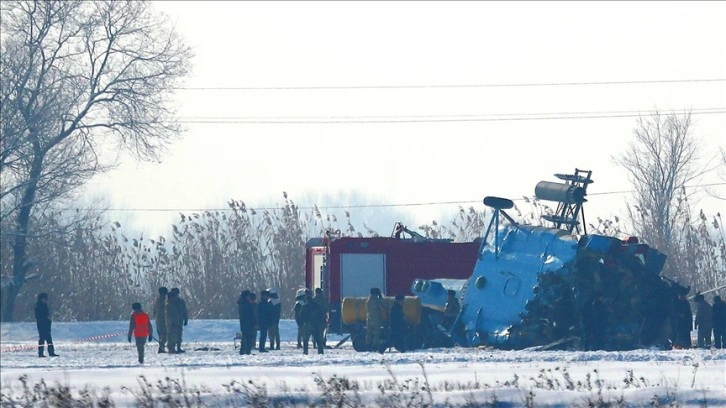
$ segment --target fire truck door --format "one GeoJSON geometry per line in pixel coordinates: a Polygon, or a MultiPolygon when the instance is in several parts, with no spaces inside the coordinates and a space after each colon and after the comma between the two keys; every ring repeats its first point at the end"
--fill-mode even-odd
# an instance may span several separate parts
{"type": "Polygon", "coordinates": [[[367,297],[370,293],[370,289],[374,287],[380,288],[382,293],[386,293],[385,277],[386,271],[385,254],[341,254],[341,300],[346,297],[367,297]]]}

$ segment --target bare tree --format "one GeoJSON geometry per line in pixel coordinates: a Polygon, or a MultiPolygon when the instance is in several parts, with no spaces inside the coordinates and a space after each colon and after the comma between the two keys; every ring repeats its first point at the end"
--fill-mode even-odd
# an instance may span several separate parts
{"type": "Polygon", "coordinates": [[[12,321],[15,300],[22,286],[28,265],[28,241],[33,231],[31,215],[45,204],[70,195],[93,176],[114,166],[121,148],[137,159],[157,159],[165,147],[180,131],[174,112],[169,106],[169,99],[178,81],[188,73],[191,53],[161,14],[155,13],[148,2],[132,1],[96,1],[33,0],[2,2],[2,31],[0,68],[2,115],[0,142],[0,189],[1,217],[12,217],[14,229],[3,233],[2,239],[12,239],[13,253],[12,271],[13,284],[8,287],[2,313],[3,320],[12,321]]]}
{"type": "Polygon", "coordinates": [[[634,232],[669,255],[669,265],[671,269],[665,273],[675,273],[673,259],[677,255],[680,238],[677,234],[684,222],[688,222],[690,210],[686,184],[704,173],[699,167],[699,145],[691,133],[691,113],[663,115],[657,112],[650,116],[639,118],[634,133],[634,140],[625,152],[614,160],[628,171],[630,180],[635,188],[634,203],[628,207],[628,213],[634,232]]]}

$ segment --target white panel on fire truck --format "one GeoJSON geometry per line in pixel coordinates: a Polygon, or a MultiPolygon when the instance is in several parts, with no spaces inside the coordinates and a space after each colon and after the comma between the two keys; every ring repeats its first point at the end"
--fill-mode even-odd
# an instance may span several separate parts
{"type": "MultiPolygon", "coordinates": [[[[323,269],[325,254],[313,254],[313,282],[314,288],[322,288],[322,267],[323,269]]],[[[323,290],[327,293],[327,288],[323,290]]]]}
{"type": "Polygon", "coordinates": [[[385,275],[386,271],[385,262],[385,254],[341,254],[341,299],[348,297],[367,297],[370,293],[370,289],[375,287],[380,288],[385,295],[385,275]]]}

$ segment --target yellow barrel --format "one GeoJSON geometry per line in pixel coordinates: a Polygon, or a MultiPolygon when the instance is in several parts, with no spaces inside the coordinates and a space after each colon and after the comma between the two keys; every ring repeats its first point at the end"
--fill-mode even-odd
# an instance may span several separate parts
{"type": "MultiPolygon", "coordinates": [[[[342,316],[344,324],[366,323],[366,309],[367,297],[348,297],[343,299],[342,306],[342,316]]],[[[419,298],[415,296],[406,296],[403,305],[404,318],[409,324],[416,325],[420,324],[421,318],[421,303],[419,298]]],[[[391,308],[395,302],[395,298],[391,297],[384,297],[383,302],[385,306],[382,318],[384,322],[388,320],[391,308]]]]}
{"type": "Polygon", "coordinates": [[[342,317],[343,323],[348,325],[356,323],[357,319],[357,310],[355,304],[358,298],[344,298],[342,305],[342,317]]]}
{"type": "Polygon", "coordinates": [[[404,300],[404,307],[403,305],[404,317],[409,324],[416,325],[420,324],[421,320],[421,303],[420,299],[416,296],[406,296],[404,300]]]}
{"type": "Polygon", "coordinates": [[[367,298],[363,297],[359,297],[361,298],[356,298],[356,304],[355,302],[356,311],[356,315],[359,322],[365,323],[366,321],[366,308],[367,298]]]}

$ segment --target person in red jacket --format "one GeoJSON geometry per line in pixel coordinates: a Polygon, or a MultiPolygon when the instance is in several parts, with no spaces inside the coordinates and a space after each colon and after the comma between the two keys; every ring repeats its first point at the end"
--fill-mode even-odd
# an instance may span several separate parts
{"type": "Polygon", "coordinates": [[[133,311],[130,319],[128,335],[128,341],[131,342],[132,335],[135,337],[139,363],[144,364],[144,349],[147,338],[150,342],[153,337],[153,328],[148,314],[143,311],[140,303],[136,302],[132,306],[133,311]]]}

